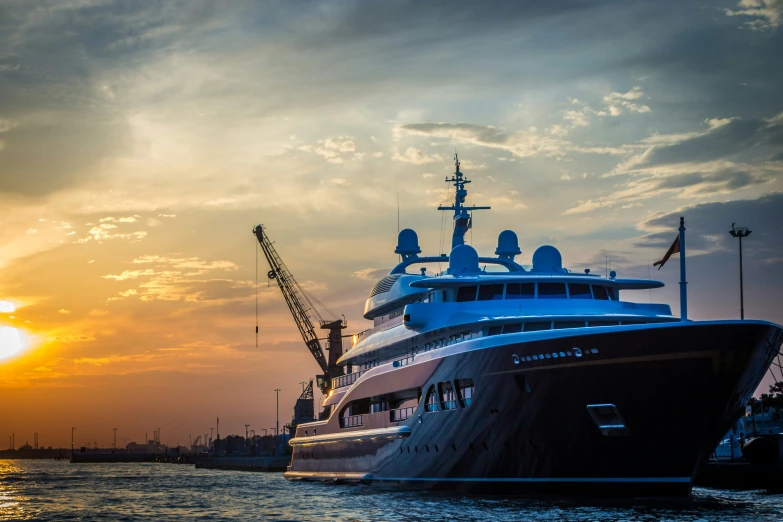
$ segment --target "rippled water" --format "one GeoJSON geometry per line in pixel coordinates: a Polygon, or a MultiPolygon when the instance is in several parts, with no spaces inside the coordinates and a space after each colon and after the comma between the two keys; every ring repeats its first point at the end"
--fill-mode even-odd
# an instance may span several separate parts
{"type": "Polygon", "coordinates": [[[696,489],[693,498],[674,501],[648,500],[618,500],[478,497],[428,493],[380,491],[369,486],[351,486],[286,482],[281,474],[199,470],[187,465],[159,464],[73,464],[53,461],[0,461],[0,520],[177,520],[190,519],[213,520],[513,520],[686,520],[690,521],[735,520],[783,520],[783,495],[771,495],[760,491],[742,492],[696,489]]]}

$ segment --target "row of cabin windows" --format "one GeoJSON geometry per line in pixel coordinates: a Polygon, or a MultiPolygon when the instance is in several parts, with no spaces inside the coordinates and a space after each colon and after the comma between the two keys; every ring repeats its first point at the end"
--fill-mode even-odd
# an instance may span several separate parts
{"type": "Polygon", "coordinates": [[[447,381],[432,385],[427,393],[425,407],[425,412],[433,412],[449,410],[454,410],[459,407],[466,408],[471,404],[474,393],[474,384],[472,380],[468,379],[459,379],[453,382],[447,381]]]}
{"type": "Polygon", "coordinates": [[[542,282],[540,283],[516,283],[500,284],[496,283],[477,285],[464,286],[457,289],[456,302],[501,300],[538,299],[585,299],[608,300],[618,300],[616,289],[602,285],[579,283],[542,282]]]}
{"type": "Polygon", "coordinates": [[[491,326],[486,331],[487,336],[511,333],[538,331],[554,329],[583,328],[586,327],[600,327],[624,325],[648,324],[648,321],[640,320],[625,320],[621,321],[615,320],[594,320],[590,321],[540,321],[521,323],[516,323],[491,326]]]}

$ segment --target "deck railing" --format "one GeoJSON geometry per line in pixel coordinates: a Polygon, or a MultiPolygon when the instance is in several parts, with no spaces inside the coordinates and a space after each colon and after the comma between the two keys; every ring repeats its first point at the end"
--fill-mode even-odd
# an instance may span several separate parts
{"type": "Polygon", "coordinates": [[[332,389],[335,389],[343,387],[352,385],[365,371],[360,371],[333,378],[332,381],[332,389]]]}
{"type": "Polygon", "coordinates": [[[390,410],[391,414],[391,421],[394,422],[402,421],[407,419],[413,415],[417,407],[407,407],[405,408],[394,409],[390,410]]]}
{"type": "Polygon", "coordinates": [[[349,428],[354,427],[363,426],[363,415],[356,415],[352,416],[342,417],[340,421],[341,428],[349,428]]]}
{"type": "Polygon", "coordinates": [[[410,355],[410,356],[397,360],[393,361],[393,367],[396,367],[395,368],[404,366],[408,365],[412,363],[414,359],[414,355],[410,355]]]}

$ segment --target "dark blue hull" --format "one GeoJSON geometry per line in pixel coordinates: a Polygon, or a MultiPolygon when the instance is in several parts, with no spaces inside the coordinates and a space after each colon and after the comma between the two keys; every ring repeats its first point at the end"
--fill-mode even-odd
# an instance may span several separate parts
{"type": "MultiPolygon", "coordinates": [[[[395,437],[381,437],[295,447],[287,478],[296,479],[363,481],[385,486],[497,493],[547,492],[646,495],[688,495],[695,471],[741,414],[783,341],[783,329],[770,323],[748,322],[691,323],[621,328],[609,331],[599,328],[574,330],[574,336],[531,342],[517,342],[450,355],[440,359],[421,386],[424,394],[432,384],[470,378],[475,384],[475,394],[470,404],[446,411],[426,412],[423,399],[413,417],[390,426],[408,425],[411,432],[395,437]],[[588,407],[613,404],[622,419],[601,424],[588,407]]],[[[389,411],[369,415],[388,416],[389,411]]]]}

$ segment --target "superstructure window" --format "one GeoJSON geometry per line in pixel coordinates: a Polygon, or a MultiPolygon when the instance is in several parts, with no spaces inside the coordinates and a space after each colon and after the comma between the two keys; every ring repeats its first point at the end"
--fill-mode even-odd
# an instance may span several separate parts
{"type": "Polygon", "coordinates": [[[489,336],[498,335],[500,334],[502,330],[502,326],[498,325],[499,326],[493,326],[488,328],[487,335],[489,336]]]}
{"type": "Polygon", "coordinates": [[[565,283],[538,283],[538,295],[539,299],[566,299],[566,287],[565,283]]]}
{"type": "Polygon", "coordinates": [[[436,388],[433,384],[429,390],[426,401],[425,406],[425,412],[437,412],[439,409],[439,402],[436,388]]]}
{"type": "Polygon", "coordinates": [[[610,300],[607,292],[607,287],[598,285],[593,285],[592,288],[594,296],[596,300],[610,300]]]}
{"type": "Polygon", "coordinates": [[[593,298],[588,284],[582,284],[570,283],[569,286],[570,299],[591,299],[593,298]]]}
{"type": "Polygon", "coordinates": [[[507,285],[506,294],[506,299],[534,299],[535,295],[535,287],[534,283],[512,283],[507,285]]]}
{"type": "Polygon", "coordinates": [[[561,322],[556,321],[554,324],[554,329],[582,328],[586,325],[584,321],[559,321],[561,322]]]}
{"type": "Polygon", "coordinates": [[[508,324],[504,325],[503,330],[503,334],[510,333],[516,333],[521,332],[522,323],[516,323],[514,324],[508,324]]]}
{"type": "Polygon", "coordinates": [[[466,286],[458,288],[456,302],[463,302],[474,301],[476,298],[476,294],[477,286],[473,285],[474,286],[466,286]]]}
{"type": "Polygon", "coordinates": [[[472,380],[468,379],[458,379],[456,382],[457,387],[458,397],[462,407],[466,407],[471,404],[474,391],[474,384],[472,380]]]}
{"type": "Polygon", "coordinates": [[[618,299],[617,291],[613,288],[609,287],[607,287],[607,291],[610,299],[611,300],[617,301],[618,299]]]}
{"type": "Polygon", "coordinates": [[[551,322],[530,322],[524,324],[524,332],[536,331],[540,331],[547,330],[551,329],[551,322]]]}
{"type": "Polygon", "coordinates": [[[478,301],[495,300],[503,300],[503,284],[483,284],[479,286],[478,295],[478,301]]]}
{"type": "Polygon", "coordinates": [[[443,410],[453,410],[457,408],[456,396],[454,388],[451,382],[444,382],[437,384],[440,389],[440,393],[442,402],[442,406],[443,410]]]}

